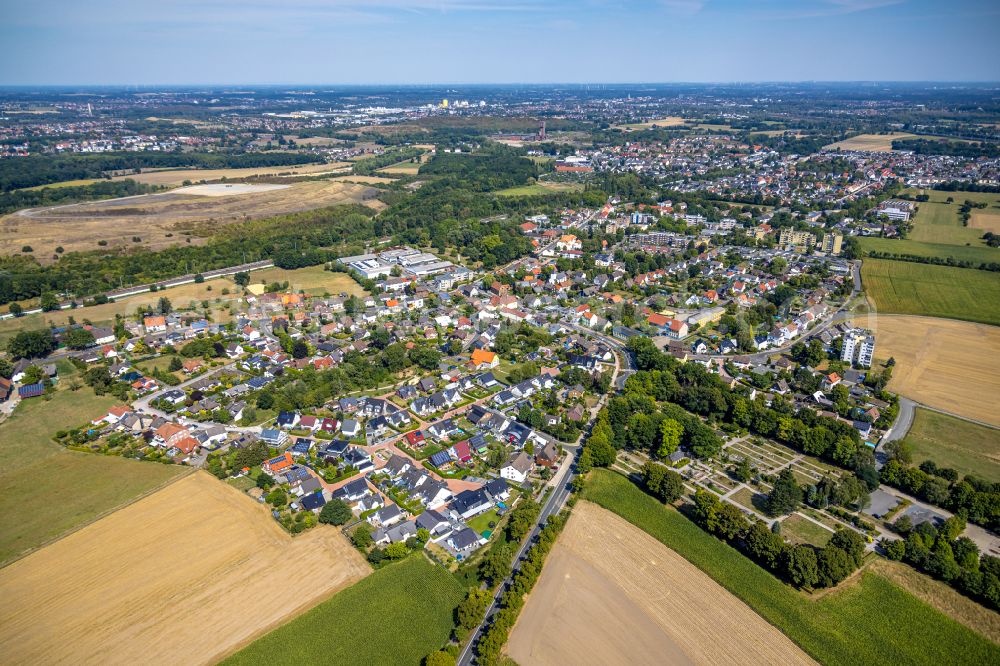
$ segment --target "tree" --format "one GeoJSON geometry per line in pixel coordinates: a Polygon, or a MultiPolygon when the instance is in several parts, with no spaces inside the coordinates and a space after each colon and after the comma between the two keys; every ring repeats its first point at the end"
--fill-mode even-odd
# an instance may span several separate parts
{"type": "Polygon", "coordinates": [[[261,489],[266,490],[272,486],[274,482],[274,478],[267,474],[268,473],[261,472],[257,478],[255,483],[256,487],[261,489]]]}
{"type": "Polygon", "coordinates": [[[478,588],[470,588],[468,594],[459,605],[456,610],[456,617],[457,627],[462,630],[463,634],[477,627],[484,617],[490,597],[489,591],[478,588]]]}
{"type": "Polygon", "coordinates": [[[906,545],[904,540],[900,539],[894,539],[883,544],[887,559],[898,561],[903,559],[906,554],[906,545]]]}
{"type": "Polygon", "coordinates": [[[249,272],[237,272],[233,277],[234,283],[239,286],[244,288],[247,287],[250,281],[250,276],[249,272]]]}
{"type": "Polygon", "coordinates": [[[483,560],[478,571],[481,578],[488,582],[491,587],[494,587],[511,574],[511,561],[513,556],[509,544],[496,544],[490,551],[483,560]]]}
{"type": "Polygon", "coordinates": [[[354,531],[351,537],[352,543],[358,548],[363,550],[374,544],[371,527],[368,522],[362,521],[354,531]]]}
{"type": "Polygon", "coordinates": [[[858,533],[851,529],[846,528],[837,531],[830,540],[827,547],[832,547],[839,548],[848,554],[855,568],[859,567],[863,561],[865,551],[866,543],[865,539],[858,533]]]}
{"type": "Polygon", "coordinates": [[[63,341],[70,349],[85,349],[93,345],[95,341],[94,336],[91,331],[81,328],[72,328],[63,335],[63,341]]]}
{"type": "Polygon", "coordinates": [[[785,551],[783,558],[783,568],[788,579],[798,587],[812,587],[818,582],[819,578],[818,560],[814,548],[807,545],[798,545],[785,551]]]}
{"type": "Polygon", "coordinates": [[[292,346],[292,354],[293,358],[300,359],[307,357],[309,354],[309,348],[307,343],[303,340],[299,339],[300,340],[295,340],[292,346]]]}
{"type": "Polygon", "coordinates": [[[22,306],[16,302],[11,302],[8,309],[10,314],[15,317],[21,316],[23,312],[22,306]]]}
{"type": "Polygon", "coordinates": [[[753,476],[753,470],[747,457],[743,457],[736,465],[733,472],[734,476],[740,481],[745,483],[750,481],[753,476]]]}
{"type": "Polygon", "coordinates": [[[785,468],[779,475],[766,501],[766,509],[769,515],[773,516],[786,515],[797,509],[802,502],[803,496],[802,488],[798,485],[792,472],[789,468],[785,468]]]}
{"type": "Polygon", "coordinates": [[[338,526],[346,523],[352,518],[352,512],[350,507],[347,503],[340,499],[333,499],[324,505],[319,516],[319,522],[338,526]]]}
{"type": "Polygon", "coordinates": [[[825,587],[833,587],[848,576],[853,570],[851,557],[842,549],[828,545],[819,552],[818,563],[819,584],[825,587]]]}
{"type": "Polygon", "coordinates": [[[665,459],[678,450],[684,430],[682,425],[677,421],[671,418],[665,418],[660,424],[659,432],[660,436],[659,446],[656,451],[656,456],[661,459],[665,459]]]}
{"type": "Polygon", "coordinates": [[[652,462],[647,462],[643,468],[643,476],[647,487],[652,494],[663,502],[670,503],[680,498],[684,490],[682,478],[679,474],[659,464],[652,462]]]}
{"type": "Polygon", "coordinates": [[[274,402],[274,398],[272,394],[267,392],[263,392],[257,395],[256,404],[258,408],[267,410],[273,407],[274,402]]]}
{"type": "Polygon", "coordinates": [[[424,661],[424,666],[455,666],[456,662],[456,658],[447,652],[441,650],[428,654],[424,661]]]}
{"type": "Polygon", "coordinates": [[[287,496],[283,488],[277,487],[266,496],[266,500],[273,506],[277,507],[282,506],[287,503],[287,496]]]}
{"type": "Polygon", "coordinates": [[[173,356],[170,361],[168,365],[168,372],[175,372],[180,371],[183,367],[183,363],[179,356],[173,356]]]}
{"type": "Polygon", "coordinates": [[[7,350],[15,359],[24,358],[39,358],[47,355],[56,348],[56,342],[50,330],[44,329],[35,331],[22,331],[16,334],[8,343],[7,350]]]}
{"type": "Polygon", "coordinates": [[[42,310],[47,312],[59,309],[59,303],[55,295],[50,292],[44,292],[40,298],[40,305],[42,310]]]}
{"type": "Polygon", "coordinates": [[[384,550],[385,556],[394,560],[401,559],[407,555],[409,551],[405,543],[401,542],[396,542],[388,545],[384,550]]]}
{"type": "Polygon", "coordinates": [[[159,298],[157,309],[160,314],[165,315],[172,311],[172,305],[170,301],[167,297],[164,296],[159,298]]]}

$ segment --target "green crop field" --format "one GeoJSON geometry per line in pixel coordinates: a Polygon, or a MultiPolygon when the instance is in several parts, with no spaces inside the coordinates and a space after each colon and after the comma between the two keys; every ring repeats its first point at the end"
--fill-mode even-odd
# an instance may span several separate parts
{"type": "Polygon", "coordinates": [[[544,182],[528,185],[513,187],[496,191],[497,195],[510,197],[527,196],[535,196],[551,194],[562,192],[578,191],[582,189],[582,185],[574,183],[544,182]]]}
{"type": "Polygon", "coordinates": [[[313,664],[317,663],[366,666],[419,664],[426,655],[441,648],[447,641],[453,626],[453,611],[466,593],[456,578],[418,553],[401,562],[384,567],[285,625],[274,630],[226,660],[224,664],[313,664]]]}
{"type": "Polygon", "coordinates": [[[57,430],[78,426],[98,416],[115,402],[114,398],[96,396],[86,387],[76,391],[58,390],[50,400],[35,398],[18,405],[13,415],[0,425],[0,563],[4,563],[94,519],[177,477],[186,471],[181,467],[66,450],[50,439],[57,430]]]}
{"type": "Polygon", "coordinates": [[[919,463],[927,459],[933,460],[939,467],[951,467],[961,475],[971,474],[995,483],[1000,482],[1000,429],[990,428],[918,407],[912,427],[904,439],[912,446],[914,462],[919,463]]]}
{"type": "Polygon", "coordinates": [[[970,269],[878,259],[865,259],[862,268],[862,279],[865,290],[880,312],[923,315],[1000,325],[1000,273],[970,269]]]}
{"type": "Polygon", "coordinates": [[[1000,662],[1000,647],[927,605],[881,576],[866,571],[858,580],[843,584],[840,589],[815,598],[786,585],[736,550],[705,532],[675,509],[666,506],[646,494],[625,477],[606,470],[595,470],[588,481],[584,497],[611,510],[664,543],[721,584],[789,637],[821,664],[934,664],[962,662],[980,664],[1000,662]]]}
{"type": "MultiPolygon", "coordinates": [[[[1000,263],[1000,248],[992,248],[978,241],[968,245],[951,244],[939,242],[924,242],[908,239],[899,239],[863,237],[857,239],[862,249],[867,252],[871,251],[901,254],[908,254],[925,257],[953,258],[960,261],[967,261],[977,263],[1000,263]]],[[[981,230],[976,233],[981,236],[981,230]]]]}
{"type": "Polygon", "coordinates": [[[947,244],[963,246],[967,243],[971,245],[989,249],[982,240],[983,230],[963,226],[959,214],[959,208],[965,200],[987,203],[989,207],[985,211],[996,211],[1000,206],[1000,194],[965,192],[946,192],[934,190],[909,190],[909,194],[927,194],[931,199],[927,202],[917,203],[918,211],[912,220],[913,228],[909,235],[910,240],[925,243],[947,244]],[[947,203],[948,196],[953,199],[953,203],[947,203]]]}

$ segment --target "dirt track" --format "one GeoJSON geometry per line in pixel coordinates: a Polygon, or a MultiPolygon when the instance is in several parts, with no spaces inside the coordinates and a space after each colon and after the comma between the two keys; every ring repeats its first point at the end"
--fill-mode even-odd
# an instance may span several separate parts
{"type": "Polygon", "coordinates": [[[652,537],[616,515],[588,502],[580,502],[550,555],[536,589],[532,593],[508,642],[507,651],[522,666],[612,664],[808,664],[815,663],[785,636],[697,568],[652,537]]]}
{"type": "Polygon", "coordinates": [[[894,315],[879,315],[862,319],[859,324],[873,328],[876,338],[876,356],[880,359],[894,358],[896,362],[888,388],[916,401],[958,415],[1000,426],[1000,412],[996,408],[995,396],[1000,395],[1000,327],[938,318],[894,315]]]}
{"type": "Polygon", "coordinates": [[[200,471],[0,571],[0,643],[6,664],[207,664],[366,575],[371,569],[338,530],[322,526],[292,540],[252,499],[200,471]]]}

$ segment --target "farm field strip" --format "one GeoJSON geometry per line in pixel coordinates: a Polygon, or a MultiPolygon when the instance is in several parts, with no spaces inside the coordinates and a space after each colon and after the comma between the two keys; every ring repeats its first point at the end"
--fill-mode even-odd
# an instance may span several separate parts
{"type": "Polygon", "coordinates": [[[381,665],[395,664],[418,665],[427,654],[445,645],[453,625],[453,613],[465,592],[457,578],[417,553],[400,562],[381,568],[362,581],[342,591],[283,626],[279,627],[225,660],[223,664],[274,664],[294,666],[319,663],[381,665]]]}
{"type": "Polygon", "coordinates": [[[1000,426],[1000,413],[988,396],[1000,395],[1000,327],[927,317],[879,315],[875,321],[876,355],[883,359],[894,358],[896,362],[888,389],[916,401],[957,415],[1000,426]]]}
{"type": "Polygon", "coordinates": [[[1000,273],[971,269],[877,259],[865,259],[862,268],[862,278],[866,292],[880,313],[921,315],[1000,325],[1000,273]]]}
{"type": "Polygon", "coordinates": [[[620,474],[598,469],[591,473],[585,492],[585,498],[609,509],[669,547],[745,602],[762,617],[777,627],[821,664],[841,664],[905,663],[935,665],[952,661],[958,653],[968,663],[993,663],[1000,660],[1000,647],[964,625],[926,604],[882,576],[866,572],[826,594],[811,596],[786,585],[736,550],[708,534],[676,510],[653,499],[620,474]],[[893,621],[887,621],[886,612],[893,613],[893,621]]]}
{"type": "Polygon", "coordinates": [[[914,461],[918,463],[926,459],[932,460],[940,467],[951,467],[961,475],[970,474],[994,483],[1000,483],[1000,429],[994,429],[918,407],[911,429],[906,436],[906,440],[913,448],[914,461]]]}
{"type": "Polygon", "coordinates": [[[86,663],[201,664],[214,662],[227,652],[366,575],[371,570],[339,530],[323,526],[293,539],[252,499],[201,471],[90,525],[0,571],[0,590],[6,602],[0,610],[0,641],[5,647],[5,658],[14,663],[86,663]]]}
{"type": "Polygon", "coordinates": [[[526,666],[571,663],[688,664],[755,663],[809,664],[813,661],[789,640],[721,586],[676,553],[615,514],[587,502],[579,502],[548,560],[542,575],[509,639],[508,651],[517,662],[526,666]]]}

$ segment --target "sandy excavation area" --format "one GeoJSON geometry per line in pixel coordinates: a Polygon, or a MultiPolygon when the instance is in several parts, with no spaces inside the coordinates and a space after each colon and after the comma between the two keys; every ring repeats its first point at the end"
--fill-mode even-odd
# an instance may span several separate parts
{"type": "Polygon", "coordinates": [[[896,315],[879,315],[873,318],[865,317],[857,323],[874,329],[876,340],[875,356],[879,359],[895,358],[896,364],[888,388],[916,401],[954,414],[1000,426],[1000,412],[997,408],[997,397],[1000,393],[1000,327],[990,325],[928,317],[896,315]]]}
{"type": "Polygon", "coordinates": [[[341,171],[350,166],[343,161],[334,163],[281,166],[219,169],[178,169],[148,170],[141,173],[115,177],[114,180],[123,180],[128,179],[154,185],[177,186],[188,180],[194,183],[202,180],[211,181],[223,178],[232,179],[266,176],[293,176],[314,175],[341,171]]]}
{"type": "Polygon", "coordinates": [[[365,576],[371,569],[338,529],[320,526],[292,540],[253,500],[204,472],[198,472],[0,570],[0,643],[4,664],[205,664],[213,661],[365,576]]]}
{"type": "Polygon", "coordinates": [[[82,203],[23,210],[0,217],[0,254],[15,254],[26,245],[33,247],[35,257],[43,263],[51,262],[56,247],[63,247],[66,252],[108,249],[122,246],[160,249],[186,242],[187,234],[193,234],[192,242],[200,242],[223,226],[250,220],[338,205],[361,203],[376,210],[386,208],[377,198],[379,191],[369,185],[341,181],[319,180],[284,185],[256,184],[211,184],[186,187],[167,192],[82,203]]]}
{"type": "Polygon", "coordinates": [[[580,502],[547,560],[542,576],[531,594],[509,639],[506,652],[521,666],[628,664],[632,665],[809,664],[815,663],[783,634],[689,562],[619,516],[588,502],[580,502]]]}

